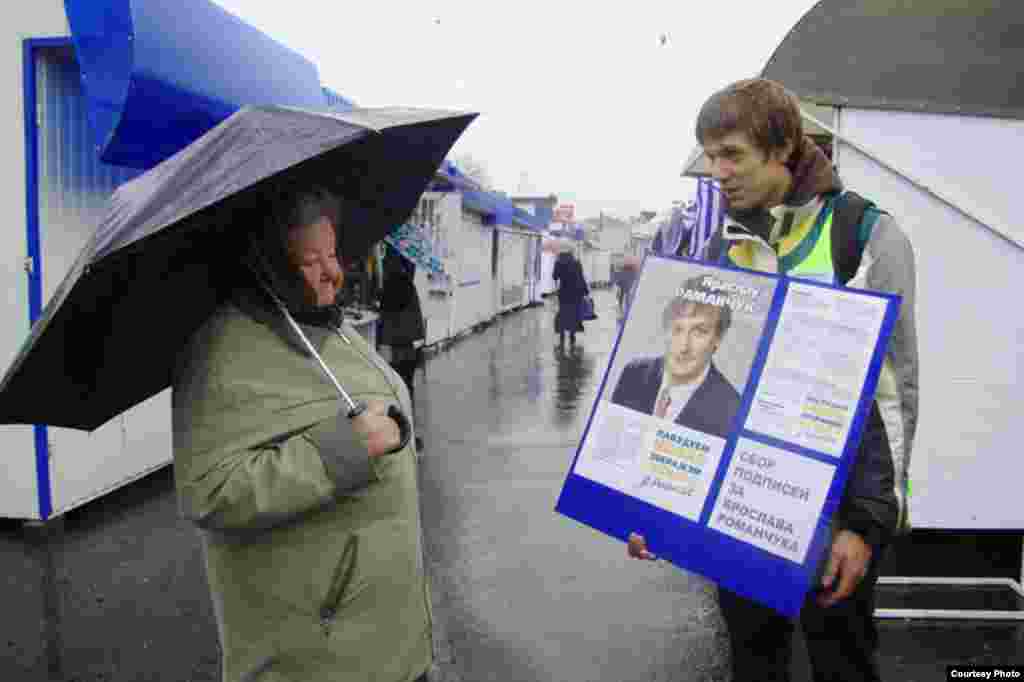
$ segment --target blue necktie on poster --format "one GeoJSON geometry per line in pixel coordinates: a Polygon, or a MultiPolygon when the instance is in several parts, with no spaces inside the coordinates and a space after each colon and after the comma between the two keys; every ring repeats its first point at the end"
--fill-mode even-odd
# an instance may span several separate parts
{"type": "Polygon", "coordinates": [[[555,511],[624,541],[632,531],[644,535],[651,551],[682,568],[700,574],[737,593],[793,618],[819,575],[831,537],[830,525],[856,454],[900,301],[898,296],[842,288],[811,281],[649,254],[644,262],[630,307],[555,511]],[[672,409],[660,410],[660,396],[672,394],[672,409]]]}

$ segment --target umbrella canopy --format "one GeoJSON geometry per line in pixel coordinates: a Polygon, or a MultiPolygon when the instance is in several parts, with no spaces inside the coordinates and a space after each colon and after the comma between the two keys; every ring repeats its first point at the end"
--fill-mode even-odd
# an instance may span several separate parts
{"type": "Polygon", "coordinates": [[[344,205],[338,246],[345,257],[358,257],[410,216],[420,196],[453,144],[477,114],[404,109],[367,109],[338,113],[279,107],[245,107],[169,159],[115,191],[107,215],[55,292],[0,385],[0,423],[39,423],[90,430],[170,386],[178,352],[244,273],[239,262],[281,188],[317,184],[338,193],[344,205]]]}

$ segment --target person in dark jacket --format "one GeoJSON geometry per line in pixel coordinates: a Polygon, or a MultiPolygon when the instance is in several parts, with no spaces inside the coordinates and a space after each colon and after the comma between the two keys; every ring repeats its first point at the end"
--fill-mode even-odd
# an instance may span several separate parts
{"type": "Polygon", "coordinates": [[[584,331],[581,307],[582,301],[590,292],[584,276],[580,262],[568,251],[563,251],[557,257],[552,273],[552,278],[559,282],[558,295],[559,306],[555,321],[555,330],[559,335],[559,346],[564,347],[566,331],[570,336],[570,344],[575,345],[575,334],[584,331]]]}
{"type": "MultiPolygon", "coordinates": [[[[731,310],[726,306],[708,305],[677,297],[669,302],[662,315],[662,325],[668,337],[665,354],[660,357],[634,360],[624,368],[611,399],[613,403],[647,414],[670,420],[679,425],[722,438],[727,438],[740,403],[739,393],[715,366],[712,359],[731,323],[731,310]]],[[[698,277],[685,285],[697,290],[703,290],[703,277],[698,277]]]]}
{"type": "MultiPolygon", "coordinates": [[[[849,477],[833,521],[832,537],[819,580],[804,603],[799,616],[815,681],[868,682],[880,680],[875,654],[878,638],[873,617],[875,589],[884,552],[901,523],[905,473],[917,415],[917,369],[914,318],[914,258],[911,243],[890,216],[882,214],[870,228],[857,272],[845,285],[897,294],[904,297],[882,372],[849,477]]],[[[804,133],[798,99],[780,84],[766,79],[749,79],[732,84],[708,98],[697,119],[696,136],[728,203],[727,220],[711,238],[722,242],[721,263],[789,275],[813,276],[839,286],[836,264],[829,258],[834,200],[843,190],[837,172],[823,151],[804,133]]],[[[774,611],[720,587],[719,604],[729,631],[734,680],[789,680],[794,622],[774,611]]],[[[641,535],[633,533],[627,542],[630,557],[654,559],[641,535]]]]}
{"type": "MultiPolygon", "coordinates": [[[[407,385],[411,401],[414,406],[414,382],[415,372],[421,361],[422,343],[425,339],[425,323],[418,294],[414,282],[415,266],[402,256],[389,243],[383,263],[383,286],[380,298],[380,320],[378,344],[383,347],[391,365],[407,385]]],[[[417,447],[421,447],[421,441],[417,440],[417,447]]]]}
{"type": "Polygon", "coordinates": [[[630,255],[625,257],[621,268],[617,271],[616,284],[618,288],[617,297],[620,318],[624,316],[630,300],[633,288],[638,277],[639,259],[635,256],[630,255]]]}

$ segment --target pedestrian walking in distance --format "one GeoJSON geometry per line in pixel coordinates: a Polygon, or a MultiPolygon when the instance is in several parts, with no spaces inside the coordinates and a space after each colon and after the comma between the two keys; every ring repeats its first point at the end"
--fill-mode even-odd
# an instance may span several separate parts
{"type": "Polygon", "coordinates": [[[565,333],[569,333],[570,345],[575,345],[576,334],[584,331],[582,306],[583,300],[590,293],[579,261],[568,251],[562,251],[556,259],[552,274],[552,278],[559,283],[558,292],[559,305],[555,320],[555,330],[559,335],[559,347],[565,347],[565,333]]]}

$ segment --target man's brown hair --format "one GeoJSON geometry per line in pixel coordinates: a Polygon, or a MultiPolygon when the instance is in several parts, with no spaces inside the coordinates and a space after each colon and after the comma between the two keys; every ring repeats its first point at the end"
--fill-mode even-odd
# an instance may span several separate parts
{"type": "MultiPolygon", "coordinates": [[[[713,309],[717,311],[716,335],[719,340],[723,339],[731,324],[732,312],[728,305],[714,305],[695,301],[682,295],[678,295],[668,302],[662,313],[662,327],[667,331],[671,328],[675,320],[684,317],[693,315],[697,311],[707,309],[713,309]]],[[[700,293],[713,297],[719,293],[710,287],[704,274],[688,278],[680,288],[680,291],[688,291],[700,293]]]]}
{"type": "Polygon", "coordinates": [[[803,126],[797,98],[780,83],[761,78],[738,81],[715,93],[705,102],[699,113],[696,126],[696,139],[702,146],[707,138],[717,138],[733,132],[744,132],[759,150],[767,156],[774,151],[784,149],[788,143],[792,143],[794,152],[789,159],[789,165],[795,165],[803,137],[803,126]]]}

